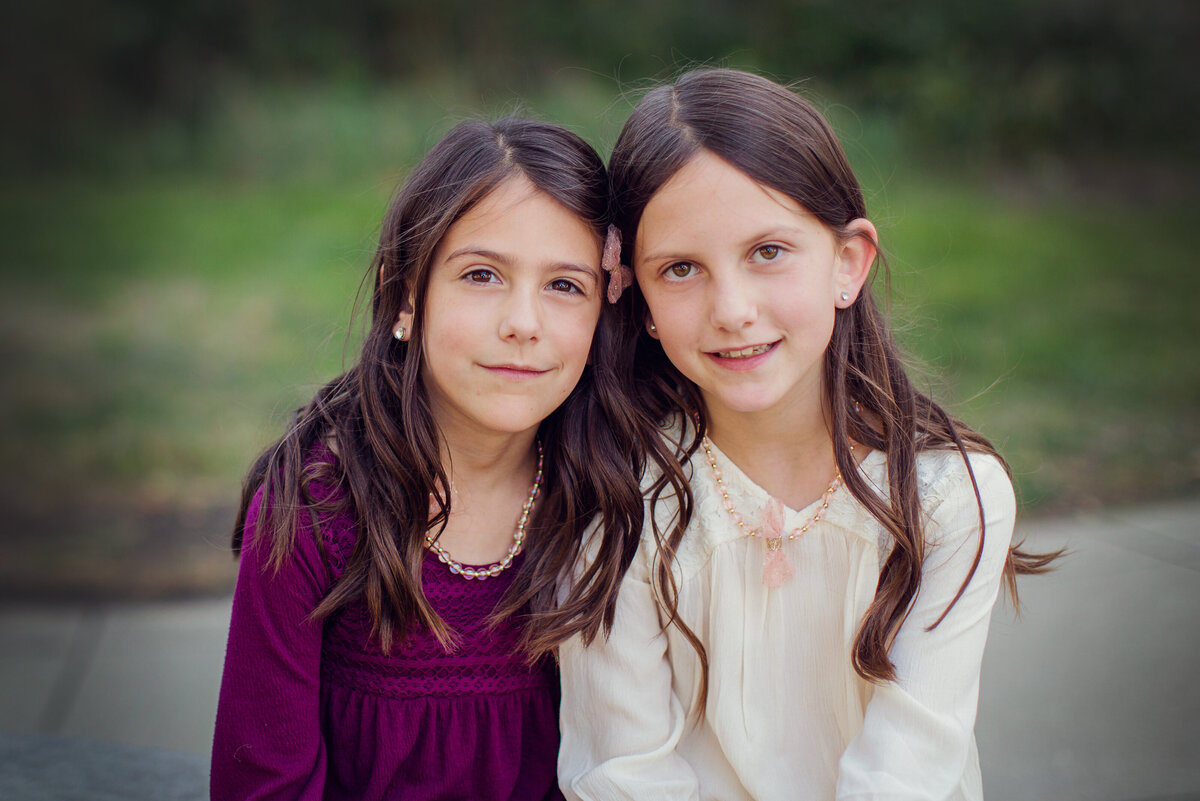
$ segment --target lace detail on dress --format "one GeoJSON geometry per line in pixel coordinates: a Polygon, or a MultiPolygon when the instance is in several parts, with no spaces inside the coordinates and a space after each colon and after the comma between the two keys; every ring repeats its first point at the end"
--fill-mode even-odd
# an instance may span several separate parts
{"type": "MultiPolygon", "coordinates": [[[[689,470],[694,503],[693,523],[678,547],[674,563],[678,580],[701,572],[716,548],[744,539],[745,535],[732,524],[702,451],[698,450],[684,468],[689,470]]],[[[886,531],[848,491],[844,489],[831,498],[815,536],[846,536],[861,540],[877,551],[881,567],[893,545],[886,531]]],[[[740,468],[718,450],[725,484],[751,527],[760,524],[759,513],[771,496],[742,473],[740,468]]],[[[886,499],[886,457],[877,450],[867,454],[859,468],[860,474],[871,486],[882,487],[881,496],[886,499]]],[[[800,525],[819,507],[818,499],[802,509],[786,511],[785,525],[800,525]]],[[[675,511],[673,504],[659,504],[657,515],[662,526],[675,511]]],[[[651,542],[645,549],[652,553],[654,549],[651,542]]],[[[921,485],[923,493],[928,484],[927,480],[921,485]]]]}
{"type": "Polygon", "coordinates": [[[553,673],[551,664],[543,664],[532,671],[511,663],[470,664],[464,661],[453,664],[440,664],[411,660],[410,664],[381,664],[370,659],[359,662],[328,660],[322,668],[322,680],[366,694],[402,699],[437,697],[464,697],[505,695],[528,690],[542,691],[553,687],[553,673]]]}
{"type": "Polygon", "coordinates": [[[423,564],[423,586],[432,606],[459,636],[459,649],[448,654],[429,631],[420,628],[385,656],[371,637],[370,613],[364,603],[353,604],[328,629],[322,659],[322,679],[360,692],[397,698],[482,696],[506,694],[525,690],[553,688],[555,667],[549,659],[529,668],[516,648],[521,634],[522,620],[510,618],[489,629],[489,617],[511,584],[521,562],[514,562],[514,568],[486,582],[470,582],[452,574],[430,554],[423,564]]]}
{"type": "MultiPolygon", "coordinates": [[[[419,628],[385,655],[371,635],[371,615],[364,600],[355,601],[326,623],[321,662],[321,680],[366,694],[395,698],[491,696],[530,690],[553,690],[557,684],[554,663],[549,658],[529,668],[524,661],[524,654],[516,650],[524,624],[521,618],[510,618],[493,627],[488,626],[490,616],[518,573],[525,554],[518,556],[510,569],[486,581],[469,581],[454,575],[428,551],[422,566],[422,583],[429,602],[449,627],[459,635],[459,649],[448,654],[429,631],[419,628]]],[[[347,511],[320,522],[331,586],[342,576],[357,541],[358,527],[352,512],[347,511]]],[[[338,491],[322,484],[315,490],[324,498],[338,491]]]]}

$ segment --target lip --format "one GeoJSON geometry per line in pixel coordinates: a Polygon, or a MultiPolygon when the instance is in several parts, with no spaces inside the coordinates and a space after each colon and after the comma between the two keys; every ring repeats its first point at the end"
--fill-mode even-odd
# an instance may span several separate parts
{"type": "Polygon", "coordinates": [[[738,347],[724,348],[714,351],[706,351],[705,355],[714,363],[725,369],[736,372],[740,372],[753,370],[769,359],[779,344],[781,340],[777,340],[769,343],[759,343],[738,347]],[[764,352],[750,356],[732,357],[722,356],[718,354],[761,347],[767,347],[764,352]]]}
{"type": "Polygon", "coordinates": [[[517,364],[500,364],[496,365],[480,365],[486,370],[496,376],[515,381],[530,380],[545,374],[549,371],[527,365],[517,364]]]}

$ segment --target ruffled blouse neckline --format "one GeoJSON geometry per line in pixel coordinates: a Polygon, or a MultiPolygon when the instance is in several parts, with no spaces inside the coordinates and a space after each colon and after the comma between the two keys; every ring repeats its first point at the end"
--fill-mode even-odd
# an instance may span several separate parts
{"type": "MultiPolygon", "coordinates": [[[[762,523],[761,517],[772,495],[751,478],[714,443],[712,449],[718,460],[725,484],[748,527],[756,527],[762,523]]],[[[861,528],[861,517],[865,510],[844,485],[829,498],[828,508],[824,510],[821,522],[856,532],[861,528]]],[[[720,507],[721,497],[702,447],[692,457],[692,481],[693,493],[709,497],[720,507]]],[[[858,465],[858,472],[868,483],[880,489],[882,496],[886,497],[886,455],[881,451],[872,449],[858,465]]],[[[822,494],[800,509],[784,505],[784,526],[790,530],[809,520],[825,500],[822,494]]],[[[708,522],[705,527],[720,540],[739,539],[745,536],[744,531],[738,530],[727,514],[722,513],[720,523],[708,522]]]]}

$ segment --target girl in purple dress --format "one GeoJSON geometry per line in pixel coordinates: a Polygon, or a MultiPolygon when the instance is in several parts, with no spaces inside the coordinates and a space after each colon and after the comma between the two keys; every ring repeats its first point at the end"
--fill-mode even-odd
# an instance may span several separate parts
{"type": "Polygon", "coordinates": [[[577,633],[589,641],[612,623],[616,586],[633,555],[642,525],[641,476],[648,438],[625,402],[628,365],[614,361],[629,345],[610,304],[628,279],[602,244],[608,221],[607,176],[592,148],[561,127],[511,118],[497,123],[466,122],[453,129],[419,164],[388,210],[372,270],[372,322],[356,366],[321,388],[280,439],[260,456],[246,478],[233,546],[241,557],[213,747],[211,787],[213,799],[556,799],[558,678],[552,655],[558,643],[577,633]],[[559,598],[556,580],[577,558],[586,540],[590,567],[559,598]]]}

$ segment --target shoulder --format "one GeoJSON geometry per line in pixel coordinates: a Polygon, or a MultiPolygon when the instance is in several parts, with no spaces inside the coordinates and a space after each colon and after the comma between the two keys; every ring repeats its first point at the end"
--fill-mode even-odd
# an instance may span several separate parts
{"type": "Polygon", "coordinates": [[[929,513],[946,503],[956,504],[968,499],[971,506],[977,506],[976,491],[978,487],[978,500],[986,506],[1015,507],[1015,495],[1010,477],[1003,463],[994,455],[969,451],[966,459],[957,449],[937,449],[920,452],[917,457],[918,489],[923,508],[929,513]]]}
{"type": "Polygon", "coordinates": [[[290,527],[294,531],[293,553],[302,558],[318,558],[329,561],[338,574],[344,566],[356,542],[358,528],[352,500],[346,488],[346,479],[337,456],[327,444],[319,440],[306,450],[301,469],[295,479],[300,483],[298,505],[290,505],[281,497],[283,476],[277,477],[270,488],[271,497],[267,498],[268,487],[260,485],[248,507],[245,531],[246,546],[263,547],[274,541],[277,532],[283,527],[290,527]],[[255,535],[259,518],[268,514],[268,525],[255,535]]]}
{"type": "MultiPolygon", "coordinates": [[[[988,540],[998,548],[998,541],[1010,541],[1016,514],[1015,496],[1011,480],[1003,463],[993,455],[969,451],[966,459],[956,448],[920,450],[916,455],[915,468],[918,497],[927,541],[933,547],[979,537],[980,530],[986,530],[988,540]]],[[[878,539],[881,565],[893,546],[892,537],[885,527],[872,517],[863,505],[856,501],[848,505],[850,509],[830,507],[828,518],[858,531],[864,537],[878,539]]],[[[860,465],[860,473],[885,504],[889,502],[890,490],[886,454],[874,450],[860,465]]]]}
{"type": "Polygon", "coordinates": [[[317,500],[338,500],[344,493],[339,488],[343,481],[343,468],[335,447],[331,441],[318,438],[304,452],[300,474],[297,478],[302,481],[307,480],[309,489],[317,500]]]}
{"type": "MultiPolygon", "coordinates": [[[[315,474],[309,484],[309,493],[315,504],[310,509],[311,514],[306,516],[317,525],[319,537],[326,550],[328,558],[338,576],[344,568],[358,538],[358,520],[353,499],[348,489],[348,478],[336,453],[326,442],[318,441],[310,448],[305,460],[305,474],[315,474]]],[[[311,533],[311,522],[303,531],[311,533]]]]}
{"type": "MultiPolygon", "coordinates": [[[[974,505],[976,484],[982,500],[1001,503],[1014,501],[1012,483],[1004,464],[994,455],[969,451],[966,459],[956,448],[939,448],[920,451],[916,455],[915,466],[918,495],[923,509],[928,514],[948,500],[958,500],[969,496],[974,505]]],[[[886,504],[890,495],[890,488],[886,453],[872,451],[860,465],[859,472],[886,504]]]]}
{"type": "Polygon", "coordinates": [[[966,542],[978,543],[980,536],[984,538],[985,557],[1002,561],[1006,557],[1015,524],[1016,504],[1012,483],[1004,464],[992,454],[970,453],[966,459],[956,450],[934,450],[921,453],[918,457],[918,476],[922,507],[926,520],[926,539],[931,548],[955,548],[966,542]]]}

